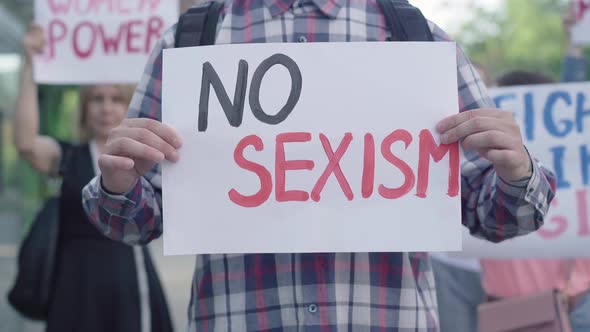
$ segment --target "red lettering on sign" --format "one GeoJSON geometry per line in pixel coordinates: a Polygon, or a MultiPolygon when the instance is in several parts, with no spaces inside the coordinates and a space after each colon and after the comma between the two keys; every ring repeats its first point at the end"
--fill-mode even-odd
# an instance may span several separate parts
{"type": "Polygon", "coordinates": [[[125,4],[129,5],[129,2],[133,2],[134,1],[129,1],[123,0],[118,2],[119,3],[118,12],[120,14],[128,14],[132,13],[133,9],[133,8],[126,7],[125,4]]]}
{"type": "Polygon", "coordinates": [[[426,198],[429,179],[429,171],[430,159],[431,155],[435,162],[439,162],[446,154],[449,154],[449,165],[448,196],[453,197],[457,196],[459,192],[459,150],[458,143],[437,145],[434,138],[429,130],[424,129],[419,133],[420,141],[418,173],[417,188],[417,197],[426,198]]]}
{"type": "Polygon", "coordinates": [[[237,165],[244,169],[254,172],[259,177],[260,183],[260,189],[256,194],[249,196],[242,195],[234,189],[229,190],[229,197],[231,201],[238,205],[245,207],[255,207],[259,206],[269,198],[272,191],[272,177],[269,171],[262,165],[249,161],[243,156],[243,152],[246,147],[252,145],[256,151],[262,151],[264,147],[262,140],[257,135],[251,135],[244,138],[239,142],[234,151],[234,159],[237,165]]]}
{"type": "Polygon", "coordinates": [[[92,23],[84,21],[75,28],[73,32],[73,48],[75,53],[78,58],[84,59],[88,58],[93,52],[96,44],[96,32],[92,23]],[[90,39],[86,38],[80,38],[79,35],[86,26],[86,32],[90,33],[90,39]],[[82,50],[81,46],[79,44],[81,40],[89,40],[86,50],[82,50]]]}
{"type": "Polygon", "coordinates": [[[67,32],[67,28],[65,23],[58,19],[54,19],[49,23],[48,28],[48,41],[49,59],[53,59],[55,56],[56,44],[64,40],[66,36],[67,32]]]}
{"type": "MultiPolygon", "coordinates": [[[[582,237],[590,237],[590,224],[587,191],[586,189],[576,190],[574,201],[576,206],[575,208],[577,220],[577,236],[582,237]]],[[[570,225],[575,225],[575,223],[570,223],[565,215],[555,215],[548,219],[543,228],[538,230],[539,236],[546,240],[553,240],[566,233],[570,225]]],[[[558,199],[554,198],[551,203],[551,209],[554,209],[558,207],[559,203],[558,199]]]]}
{"type": "MultiPolygon", "coordinates": [[[[540,228],[537,232],[541,237],[547,240],[550,240],[560,236],[565,232],[568,226],[568,222],[566,216],[554,216],[549,219],[549,223],[546,223],[544,227],[540,228]],[[549,224],[555,225],[554,229],[549,229],[549,224]]],[[[551,203],[551,207],[554,208],[558,206],[558,199],[554,198],[551,203]]]]}
{"type": "Polygon", "coordinates": [[[132,20],[127,23],[127,38],[126,42],[127,50],[128,53],[139,53],[142,51],[142,47],[138,47],[133,44],[134,40],[137,40],[142,35],[136,32],[134,27],[141,25],[143,21],[137,20],[132,20]]]}
{"type": "Polygon", "coordinates": [[[158,9],[159,3],[160,5],[161,0],[141,0],[140,7],[140,11],[142,11],[142,12],[147,8],[152,12],[153,12],[158,9]]]}
{"type": "Polygon", "coordinates": [[[346,133],[335,153],[333,151],[329,141],[324,134],[320,134],[319,137],[326,154],[328,158],[329,162],[324,171],[316,183],[311,194],[312,200],[317,202],[321,199],[320,195],[326,183],[329,176],[334,173],[339,184],[345,195],[350,202],[354,197],[352,190],[341,169],[339,163],[350,144],[353,138],[351,133],[346,133]]]}
{"type": "Polygon", "coordinates": [[[587,2],[583,0],[579,0],[578,2],[578,6],[579,6],[577,11],[578,15],[577,19],[581,21],[584,17],[587,11],[590,10],[590,2],[587,2]]]}
{"type": "MultiPolygon", "coordinates": [[[[277,134],[275,144],[275,201],[280,202],[286,202],[290,201],[303,202],[311,199],[316,202],[321,201],[321,194],[329,178],[333,173],[348,202],[354,200],[354,194],[347,179],[342,170],[341,165],[344,157],[353,140],[352,133],[346,133],[334,152],[327,137],[323,133],[318,134],[318,138],[326,154],[328,161],[327,165],[317,179],[310,193],[304,190],[286,190],[286,172],[298,170],[313,170],[315,166],[314,160],[287,160],[285,153],[285,143],[304,143],[312,140],[311,134],[303,131],[277,134]]],[[[407,150],[414,138],[407,130],[399,129],[386,136],[381,145],[381,152],[385,160],[398,168],[404,176],[404,183],[398,188],[387,188],[381,184],[378,191],[381,197],[388,199],[397,199],[409,193],[413,188],[416,181],[416,173],[418,173],[418,185],[417,196],[422,198],[426,197],[430,158],[432,157],[438,163],[445,155],[449,155],[449,177],[447,195],[453,197],[458,195],[459,182],[459,156],[458,145],[437,145],[429,130],[423,130],[420,135],[418,171],[414,172],[408,164],[391,152],[391,146],[398,141],[404,142],[407,150]]],[[[252,135],[241,140],[234,151],[234,159],[239,167],[256,173],[260,179],[261,187],[257,194],[250,196],[242,196],[234,189],[230,189],[230,199],[238,205],[248,207],[256,207],[267,201],[270,196],[273,180],[267,168],[259,164],[248,161],[243,157],[243,150],[249,145],[255,146],[256,151],[262,151],[263,147],[262,142],[258,136],[252,135]]],[[[361,191],[363,199],[371,197],[375,178],[375,144],[373,135],[367,133],[364,137],[363,168],[361,176],[361,191]]]]}
{"type": "Polygon", "coordinates": [[[163,32],[164,25],[164,21],[159,17],[150,17],[147,24],[148,27],[147,30],[144,53],[149,53],[152,49],[153,42],[159,39],[163,32]]]}
{"type": "Polygon", "coordinates": [[[381,147],[381,152],[384,158],[399,169],[403,173],[405,180],[401,186],[393,189],[385,187],[384,185],[380,185],[378,190],[381,196],[388,199],[396,199],[402,197],[413,189],[415,182],[415,176],[410,166],[405,162],[394,155],[391,151],[391,146],[398,141],[402,141],[405,145],[406,150],[412,142],[412,136],[407,130],[399,129],[388,135],[383,141],[381,147]]]}
{"type": "Polygon", "coordinates": [[[149,12],[156,12],[162,0],[141,0],[138,4],[135,0],[136,5],[132,7],[134,1],[124,0],[47,0],[49,8],[53,15],[66,15],[71,14],[84,15],[106,13],[125,15],[132,14],[135,10],[142,13],[149,12]]]}
{"type": "Polygon", "coordinates": [[[286,160],[284,144],[291,142],[307,142],[311,140],[311,133],[296,132],[294,133],[286,133],[277,135],[276,139],[275,170],[276,183],[275,184],[275,197],[278,202],[295,201],[306,201],[309,199],[309,195],[306,191],[298,190],[290,190],[286,191],[286,170],[312,170],[314,167],[314,162],[310,160],[286,160]]]}
{"type": "Polygon", "coordinates": [[[107,55],[150,53],[154,43],[159,39],[162,34],[164,26],[163,20],[158,17],[152,17],[147,21],[133,20],[120,24],[117,29],[108,28],[99,23],[97,24],[87,21],[83,21],[75,26],[71,32],[63,21],[56,19],[52,20],[48,25],[48,35],[47,39],[48,43],[48,58],[51,59],[55,58],[58,44],[66,39],[71,40],[72,48],[75,55],[81,59],[86,59],[96,54],[107,55]],[[97,43],[102,46],[95,47],[97,43]]]}
{"type": "Polygon", "coordinates": [[[51,11],[54,15],[59,14],[66,14],[69,12],[70,8],[72,5],[72,0],[48,0],[48,4],[51,11]]]}
{"type": "Polygon", "coordinates": [[[82,1],[82,2],[78,0],[79,1],[74,1],[75,5],[76,13],[80,15],[85,15],[89,13],[93,8],[96,8],[95,5],[96,2],[91,0],[86,1],[82,1]]]}
{"type": "Polygon", "coordinates": [[[373,135],[367,132],[364,139],[364,154],[363,165],[362,188],[362,198],[368,198],[372,196],[374,184],[375,164],[375,145],[373,135]]]}
{"type": "Polygon", "coordinates": [[[117,31],[117,34],[113,37],[107,36],[102,25],[98,25],[98,33],[102,41],[103,45],[103,49],[105,54],[118,53],[120,43],[125,33],[126,29],[126,25],[121,25],[117,31]]]}

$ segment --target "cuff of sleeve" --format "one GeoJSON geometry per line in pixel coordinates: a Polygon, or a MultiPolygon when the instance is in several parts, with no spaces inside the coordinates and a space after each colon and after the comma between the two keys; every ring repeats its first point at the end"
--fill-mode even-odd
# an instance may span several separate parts
{"type": "MultiPolygon", "coordinates": [[[[500,179],[500,183],[505,185],[506,186],[512,187],[521,188],[521,189],[527,187],[532,177],[535,170],[535,162],[531,156],[528,150],[525,145],[525,150],[527,153],[532,170],[531,171],[531,176],[526,177],[521,180],[511,181],[506,181],[500,177],[496,176],[500,179]]],[[[510,193],[510,188],[507,188],[505,191],[506,193],[510,193]]]]}
{"type": "Polygon", "coordinates": [[[548,209],[548,201],[547,197],[551,191],[550,183],[546,180],[541,168],[537,162],[533,161],[532,164],[532,173],[531,178],[520,181],[509,183],[498,177],[498,189],[507,194],[513,197],[524,198],[525,201],[531,204],[544,215],[548,209]]]}
{"type": "Polygon", "coordinates": [[[99,200],[99,204],[104,207],[110,210],[114,210],[131,209],[135,208],[141,201],[142,192],[142,188],[141,181],[138,179],[134,185],[130,190],[125,193],[121,194],[114,194],[107,191],[103,186],[102,177],[100,177],[99,182],[100,189],[99,200]]]}

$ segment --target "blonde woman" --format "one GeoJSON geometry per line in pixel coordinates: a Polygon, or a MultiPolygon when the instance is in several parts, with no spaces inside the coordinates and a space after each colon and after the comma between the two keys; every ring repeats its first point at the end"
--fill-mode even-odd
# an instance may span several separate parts
{"type": "Polygon", "coordinates": [[[15,119],[14,139],[21,157],[40,173],[63,179],[60,195],[60,227],[53,292],[47,322],[47,332],[88,331],[124,332],[171,331],[172,329],[166,301],[156,271],[146,248],[128,246],[108,239],[100,233],[89,223],[82,206],[81,190],[99,171],[97,164],[98,157],[104,147],[109,131],[120,123],[124,118],[132,91],[130,87],[115,85],[95,85],[82,87],[80,129],[84,142],[77,144],[39,135],[39,125],[37,87],[33,79],[32,57],[42,51],[44,44],[43,30],[34,23],[24,37],[25,62],[22,73],[20,91],[15,119]]]}

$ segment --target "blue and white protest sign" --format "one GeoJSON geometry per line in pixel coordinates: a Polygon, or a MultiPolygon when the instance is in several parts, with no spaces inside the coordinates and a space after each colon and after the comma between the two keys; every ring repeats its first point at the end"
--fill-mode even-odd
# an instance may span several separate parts
{"type": "Polygon", "coordinates": [[[529,235],[506,241],[500,244],[490,244],[466,235],[464,241],[463,254],[478,257],[524,257],[535,258],[570,257],[590,257],[590,95],[590,83],[558,84],[514,87],[491,89],[491,94],[498,108],[514,112],[516,118],[520,124],[525,143],[532,156],[555,173],[557,180],[557,194],[545,219],[545,225],[538,231],[529,235]]]}

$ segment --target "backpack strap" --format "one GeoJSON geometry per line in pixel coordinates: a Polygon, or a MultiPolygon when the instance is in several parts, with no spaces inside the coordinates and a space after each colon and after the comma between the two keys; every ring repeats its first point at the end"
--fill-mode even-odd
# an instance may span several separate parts
{"type": "MultiPolygon", "coordinates": [[[[214,45],[218,19],[223,6],[223,2],[215,1],[208,1],[204,3],[193,7],[180,16],[177,26],[175,42],[175,47],[185,47],[205,45],[214,45]]],[[[392,37],[392,41],[434,41],[433,37],[427,22],[420,10],[413,6],[406,0],[376,0],[385,18],[392,37]]]]}
{"type": "Polygon", "coordinates": [[[175,38],[175,48],[205,45],[214,45],[217,31],[217,25],[220,13],[223,7],[223,2],[215,1],[209,1],[193,7],[181,15],[178,21],[175,38]]]}
{"type": "Polygon", "coordinates": [[[434,41],[431,31],[426,20],[419,9],[413,6],[406,0],[376,0],[385,18],[389,29],[392,36],[391,40],[396,41],[434,41]]]}

